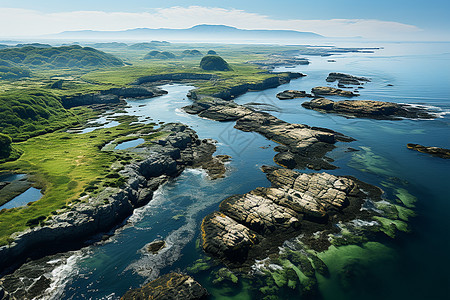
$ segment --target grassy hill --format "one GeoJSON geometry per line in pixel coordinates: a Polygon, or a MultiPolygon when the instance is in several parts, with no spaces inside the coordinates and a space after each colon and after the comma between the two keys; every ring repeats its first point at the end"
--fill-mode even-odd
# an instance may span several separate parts
{"type": "Polygon", "coordinates": [[[122,66],[123,62],[112,55],[89,47],[83,47],[76,45],[71,46],[51,47],[43,47],[27,46],[19,48],[8,48],[0,50],[0,60],[15,64],[20,67],[33,67],[56,68],[78,68],[101,67],[107,67],[122,66]]]}
{"type": "Polygon", "coordinates": [[[5,92],[0,94],[0,132],[8,135],[15,141],[23,141],[31,137],[54,131],[61,128],[75,124],[79,122],[78,116],[63,107],[58,97],[48,91],[35,89],[37,90],[26,90],[5,92]]]}

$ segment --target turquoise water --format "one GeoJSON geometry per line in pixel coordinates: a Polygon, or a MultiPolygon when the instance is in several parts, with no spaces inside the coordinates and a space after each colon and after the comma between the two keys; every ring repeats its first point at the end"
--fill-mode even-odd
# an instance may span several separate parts
{"type": "MultiPolygon", "coordinates": [[[[329,64],[326,57],[310,57],[311,65],[288,70],[305,72],[308,76],[274,89],[248,93],[236,99],[236,103],[261,102],[277,106],[280,111],[272,113],[285,121],[329,128],[353,137],[358,140],[348,144],[338,143],[338,148],[330,154],[339,168],[329,172],[338,175],[351,175],[374,185],[383,186],[388,198],[407,192],[417,198],[415,211],[418,215],[410,221],[411,233],[400,234],[395,240],[382,239],[383,247],[349,249],[335,254],[329,253],[327,262],[333,274],[330,279],[318,278],[322,299],[445,299],[450,295],[449,258],[450,198],[448,190],[450,179],[450,161],[432,157],[406,148],[407,142],[450,148],[450,115],[444,113],[450,111],[450,44],[436,44],[377,44],[385,48],[373,54],[349,54],[331,57],[337,61],[329,64]],[[274,96],[280,91],[287,89],[308,90],[315,86],[324,85],[327,74],[334,71],[372,78],[372,82],[365,84],[359,98],[431,106],[441,116],[434,120],[414,120],[386,121],[349,118],[307,110],[300,105],[304,99],[278,101],[274,96]],[[345,286],[337,273],[343,256],[352,258],[360,267],[345,286]],[[353,153],[344,152],[347,146],[361,150],[353,153]]],[[[109,241],[80,250],[68,271],[56,275],[64,278],[65,285],[59,297],[65,299],[117,299],[130,288],[139,287],[147,281],[170,271],[183,271],[204,254],[196,245],[201,220],[207,214],[217,209],[219,202],[229,195],[248,192],[256,187],[270,185],[259,168],[265,164],[273,165],[274,143],[256,134],[238,131],[233,128],[234,123],[220,123],[186,114],[179,109],[191,102],[184,96],[193,87],[182,85],[168,85],[161,87],[168,91],[167,95],[146,100],[128,101],[130,114],[165,122],[179,121],[189,125],[203,138],[217,139],[217,154],[228,154],[232,156],[226,178],[210,181],[200,170],[188,170],[158,190],[154,199],[146,206],[137,210],[109,241]],[[142,249],[155,239],[165,239],[167,247],[156,255],[146,254],[142,249]]],[[[237,286],[214,285],[208,272],[193,274],[212,294],[212,299],[252,299],[251,281],[241,280],[237,286]]],[[[293,292],[279,296],[283,299],[299,298],[293,292]]]]}

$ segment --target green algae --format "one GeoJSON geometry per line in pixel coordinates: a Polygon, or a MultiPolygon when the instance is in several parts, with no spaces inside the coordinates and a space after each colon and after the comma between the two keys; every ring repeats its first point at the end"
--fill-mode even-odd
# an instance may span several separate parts
{"type": "Polygon", "coordinates": [[[213,280],[213,284],[218,284],[224,281],[232,282],[233,284],[237,284],[239,280],[238,278],[233,272],[226,268],[222,268],[215,272],[214,271],[215,279],[213,280]]]}
{"type": "Polygon", "coordinates": [[[194,262],[192,266],[191,266],[186,269],[189,273],[196,274],[203,271],[209,270],[211,267],[210,262],[209,264],[210,258],[206,258],[204,259],[199,259],[194,262]]]}
{"type": "Polygon", "coordinates": [[[378,242],[368,242],[361,246],[353,245],[339,247],[331,246],[328,250],[316,254],[327,266],[331,275],[328,277],[317,275],[318,289],[320,290],[324,300],[333,299],[347,299],[349,295],[358,289],[358,281],[364,281],[366,277],[364,272],[370,270],[370,266],[379,266],[381,269],[383,265],[388,265],[396,259],[394,250],[378,242]],[[350,281],[353,285],[349,287],[348,284],[350,281]]]}
{"type": "Polygon", "coordinates": [[[353,156],[348,165],[353,168],[364,172],[387,176],[393,176],[394,174],[390,169],[390,162],[383,157],[374,153],[370,147],[365,147],[361,146],[362,151],[354,152],[353,156]]]}
{"type": "Polygon", "coordinates": [[[374,219],[378,221],[381,225],[381,231],[385,233],[387,235],[392,238],[395,238],[397,230],[398,231],[407,232],[409,231],[408,226],[404,221],[398,220],[392,220],[387,218],[376,216],[375,215],[374,219]]]}
{"type": "Polygon", "coordinates": [[[395,195],[398,199],[398,201],[404,205],[409,208],[414,208],[415,206],[415,202],[417,202],[417,198],[412,195],[406,190],[402,188],[397,188],[395,191],[395,195]]]}

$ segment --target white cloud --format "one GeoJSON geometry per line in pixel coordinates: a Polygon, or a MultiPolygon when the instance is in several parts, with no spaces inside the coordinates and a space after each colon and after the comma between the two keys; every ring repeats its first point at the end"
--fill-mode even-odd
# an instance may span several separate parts
{"type": "Polygon", "coordinates": [[[43,13],[38,11],[10,8],[0,8],[0,36],[4,37],[11,36],[33,36],[71,30],[119,30],[144,27],[151,28],[185,28],[200,24],[223,24],[245,29],[286,29],[315,32],[325,36],[336,37],[349,37],[360,36],[373,39],[406,39],[417,38],[421,30],[415,26],[396,22],[364,19],[303,20],[299,19],[278,20],[262,15],[241,10],[193,6],[188,7],[176,7],[156,9],[146,12],[137,12],[133,13],[123,12],[80,11],[53,13],[43,13]]]}

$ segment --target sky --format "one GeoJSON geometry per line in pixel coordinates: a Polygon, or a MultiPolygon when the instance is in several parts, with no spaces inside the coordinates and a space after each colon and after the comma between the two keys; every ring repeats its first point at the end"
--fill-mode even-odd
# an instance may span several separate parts
{"type": "Polygon", "coordinates": [[[285,29],[314,32],[329,37],[360,37],[379,40],[443,40],[450,41],[450,0],[379,0],[375,1],[347,0],[279,0],[275,1],[247,0],[212,0],[196,1],[174,0],[157,1],[147,0],[128,0],[124,1],[106,0],[80,0],[74,1],[52,0],[0,0],[0,37],[36,36],[74,30],[120,30],[136,28],[186,28],[201,24],[221,24],[246,29],[285,29]]]}

